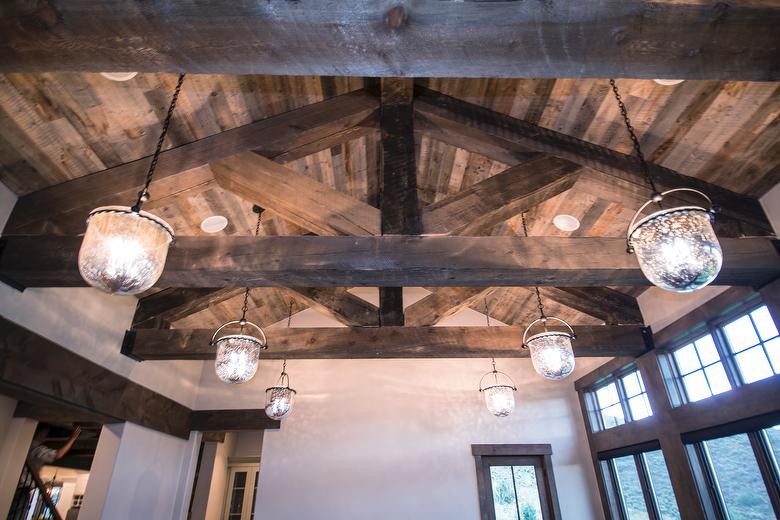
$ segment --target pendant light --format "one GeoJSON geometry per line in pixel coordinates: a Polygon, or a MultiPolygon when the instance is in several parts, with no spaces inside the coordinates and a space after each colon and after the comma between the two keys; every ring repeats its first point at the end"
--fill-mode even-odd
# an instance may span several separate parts
{"type": "MultiPolygon", "coordinates": [[[[483,393],[487,409],[494,415],[498,417],[505,417],[511,414],[515,407],[515,401],[514,392],[517,390],[511,378],[506,374],[497,370],[494,357],[491,359],[493,370],[482,376],[479,385],[479,392],[483,393]],[[492,375],[493,381],[488,381],[488,385],[484,385],[485,379],[492,375]]],[[[485,313],[487,321],[487,326],[490,327],[490,319],[488,312],[487,300],[485,300],[485,313]]]]}
{"type": "MultiPolygon", "coordinates": [[[[210,345],[217,347],[215,366],[216,375],[222,382],[230,384],[242,384],[252,379],[257,371],[260,350],[268,349],[266,336],[262,328],[246,319],[248,309],[249,287],[245,287],[241,319],[227,322],[217,329],[211,339],[210,345]],[[237,334],[230,334],[217,337],[224,328],[238,325],[239,330],[237,334]],[[262,338],[243,333],[247,327],[251,327],[257,331],[262,338]]],[[[255,236],[258,236],[262,220],[262,208],[254,205],[253,210],[258,216],[255,232],[255,236]]]]}
{"type": "Polygon", "coordinates": [[[172,117],[185,75],[180,74],[146,177],[144,185],[139,192],[134,207],[107,206],[94,209],[87,218],[87,228],[79,251],[78,262],[80,274],[89,285],[111,294],[128,295],[140,293],[150,288],[156,283],[163,271],[169,248],[174,239],[173,228],[162,219],[142,210],[143,203],[149,199],[149,188],[172,117]]]}
{"type": "MultiPolygon", "coordinates": [[[[289,375],[286,372],[286,360],[284,360],[281,373],[276,385],[266,389],[266,402],[265,411],[267,416],[274,420],[280,420],[290,414],[293,408],[296,391],[290,387],[289,375]]],[[[293,302],[291,301],[289,306],[287,327],[290,328],[293,302]]]]}
{"type": "MultiPolygon", "coordinates": [[[[565,321],[559,318],[545,315],[543,304],[541,299],[539,287],[534,287],[537,300],[540,317],[529,324],[524,332],[522,347],[530,350],[530,355],[534,368],[538,374],[549,380],[560,380],[569,376],[575,368],[575,359],[571,343],[576,337],[572,327],[565,321]],[[554,320],[564,325],[568,331],[550,330],[548,324],[549,320],[554,320]],[[539,323],[544,330],[529,337],[529,331],[539,323]]],[[[528,237],[528,232],[524,211],[521,215],[524,236],[528,237]]]]}
{"type": "Polygon", "coordinates": [[[697,290],[711,283],[719,273],[722,265],[722,250],[713,228],[714,214],[712,201],[702,192],[689,188],[677,188],[662,192],[657,190],[639,143],[614,79],[609,79],[611,86],[646,179],[652,190],[652,198],[643,204],[633,216],[627,232],[627,250],[629,254],[636,253],[639,265],[644,275],[653,285],[669,291],[686,293],[697,290]],[[665,209],[662,204],[664,197],[675,192],[689,192],[699,196],[706,202],[706,207],[688,205],[665,209]],[[660,210],[639,219],[642,212],[652,203],[657,203],[660,210]]]}

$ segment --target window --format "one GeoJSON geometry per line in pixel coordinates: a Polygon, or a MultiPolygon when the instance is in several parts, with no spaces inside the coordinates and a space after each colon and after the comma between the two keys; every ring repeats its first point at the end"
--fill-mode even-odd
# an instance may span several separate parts
{"type": "Polygon", "coordinates": [[[706,481],[701,487],[708,490],[715,505],[723,518],[731,520],[761,520],[775,517],[776,513],[772,503],[774,494],[776,502],[780,495],[777,486],[779,475],[776,462],[778,426],[769,429],[706,440],[695,445],[695,450],[706,481]]]}
{"type": "Polygon", "coordinates": [[[642,419],[651,416],[652,412],[641,375],[636,369],[622,375],[612,376],[605,382],[600,383],[590,392],[592,405],[596,413],[590,414],[593,432],[614,427],[628,422],[642,419]]]}
{"type": "Polygon", "coordinates": [[[228,486],[223,520],[254,520],[255,503],[259,471],[259,465],[255,463],[239,463],[229,465],[228,486]]]}
{"type": "Polygon", "coordinates": [[[560,516],[552,469],[550,445],[472,445],[472,452],[475,457],[477,472],[481,514],[482,520],[558,520],[560,516]]]}
{"type": "Polygon", "coordinates": [[[613,516],[625,520],[646,520],[650,519],[667,520],[681,520],[680,515],[663,456],[660,450],[656,450],[637,454],[613,458],[602,462],[602,467],[606,476],[606,480],[612,488],[613,507],[613,516]]]}
{"type": "Polygon", "coordinates": [[[762,305],[749,312],[717,322],[713,322],[708,325],[709,332],[672,350],[668,357],[673,367],[672,377],[678,387],[669,389],[672,396],[680,394],[681,398],[675,405],[699,401],[730,390],[740,384],[748,384],[780,373],[780,336],[767,306],[762,305]]]}
{"type": "Polygon", "coordinates": [[[776,327],[767,307],[764,305],[745,315],[725,324],[723,330],[743,382],[747,384],[780,373],[780,338],[776,327]]]}

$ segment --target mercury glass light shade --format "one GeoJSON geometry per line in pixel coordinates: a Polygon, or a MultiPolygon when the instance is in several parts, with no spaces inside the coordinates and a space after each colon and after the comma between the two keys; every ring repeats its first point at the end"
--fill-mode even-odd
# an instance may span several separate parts
{"type": "Polygon", "coordinates": [[[116,206],[96,208],[90,214],[87,220],[87,229],[83,238],[78,258],[78,264],[81,275],[88,284],[105,292],[113,294],[126,295],[138,294],[150,288],[156,283],[163,271],[170,245],[174,237],[172,228],[162,219],[144,211],[134,212],[128,207],[116,206]]]}
{"type": "Polygon", "coordinates": [[[537,373],[547,379],[558,380],[566,378],[575,370],[575,359],[571,343],[572,337],[569,333],[546,331],[530,337],[525,343],[529,349],[533,365],[537,373]]]}
{"type": "Polygon", "coordinates": [[[498,417],[505,417],[511,414],[515,407],[515,402],[514,393],[516,390],[514,383],[508,375],[495,369],[495,361],[493,371],[484,374],[480,381],[479,390],[484,396],[486,407],[492,414],[498,417]],[[486,378],[488,378],[488,385],[484,384],[486,378]]]}
{"type": "Polygon", "coordinates": [[[656,286],[669,291],[685,293],[694,291],[707,285],[713,281],[721,269],[723,257],[721,248],[712,225],[712,213],[702,208],[689,206],[658,211],[639,221],[629,232],[629,249],[636,253],[640,268],[647,279],[656,286]]]}
{"type": "Polygon", "coordinates": [[[288,415],[292,411],[294,403],[294,397],[297,392],[288,386],[274,386],[266,389],[266,402],[265,411],[268,417],[274,420],[280,420],[288,415]]]}
{"type": "Polygon", "coordinates": [[[257,371],[260,350],[267,349],[267,341],[262,329],[254,324],[243,321],[232,321],[225,324],[217,330],[212,338],[211,344],[217,347],[215,366],[216,375],[223,382],[229,384],[242,384],[252,379],[257,371]],[[233,324],[238,324],[242,326],[242,332],[244,326],[252,326],[261,332],[262,339],[242,333],[222,336],[217,339],[217,334],[224,328],[233,324]]]}

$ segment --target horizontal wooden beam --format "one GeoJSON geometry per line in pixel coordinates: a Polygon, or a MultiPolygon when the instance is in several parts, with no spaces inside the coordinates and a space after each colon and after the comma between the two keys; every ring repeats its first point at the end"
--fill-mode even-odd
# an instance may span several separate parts
{"type": "MultiPolygon", "coordinates": [[[[492,327],[392,327],[308,328],[284,328],[267,330],[269,349],[260,353],[262,359],[434,358],[503,357],[528,357],[528,351],[521,348],[523,326],[496,326],[492,327]]],[[[131,351],[133,358],[141,360],[206,360],[215,358],[215,349],[208,343],[214,331],[207,329],[169,329],[163,330],[143,329],[127,333],[133,336],[131,351]]],[[[637,356],[646,351],[646,329],[638,326],[578,326],[576,330],[577,338],[573,344],[576,356],[587,357],[637,356]]]]}
{"type": "MultiPolygon", "coordinates": [[[[155,182],[152,188],[153,201],[182,189],[188,182],[186,178],[194,168],[246,151],[255,150],[270,158],[287,155],[293,150],[315,143],[335,134],[340,135],[346,130],[362,124],[378,109],[379,100],[363,91],[357,91],[280,114],[164,151],[161,155],[155,171],[155,182]]],[[[143,158],[40,190],[24,196],[18,200],[6,225],[4,234],[32,234],[47,233],[75,234],[83,232],[86,215],[97,206],[117,204],[127,205],[133,201],[145,177],[151,156],[143,158]]]]}
{"type": "MultiPolygon", "coordinates": [[[[597,237],[510,237],[400,236],[351,237],[282,236],[266,237],[233,236],[219,237],[179,237],[171,249],[159,284],[168,287],[349,287],[362,286],[385,287],[416,286],[451,287],[540,286],[571,287],[638,285],[651,285],[641,272],[634,256],[626,253],[624,239],[597,237]]],[[[85,285],[77,269],[77,258],[81,237],[23,237],[0,238],[0,279],[20,287],[68,287],[85,285]]],[[[780,258],[774,240],[758,239],[721,239],[724,261],[716,285],[762,285],[780,276],[780,258]]]]}
{"type": "MultiPolygon", "coordinates": [[[[471,143],[482,141],[491,146],[502,144],[508,150],[522,151],[527,149],[552,155],[598,172],[609,179],[596,179],[598,196],[605,198],[620,196],[620,201],[632,208],[650,198],[651,192],[644,177],[641,166],[637,158],[591,143],[464,101],[418,86],[416,90],[415,109],[431,125],[439,125],[452,135],[462,134],[461,148],[469,149],[480,146],[471,143]]],[[[696,178],[684,175],[659,165],[651,164],[650,170],[659,188],[663,190],[681,187],[695,188],[709,195],[720,208],[722,218],[733,219],[764,232],[768,237],[774,233],[758,200],[726,189],[696,178]]],[[[697,196],[684,192],[670,195],[668,199],[670,203],[703,205],[703,201],[697,196]]],[[[582,174],[583,182],[591,176],[582,174]]]]}
{"type": "Polygon", "coordinates": [[[264,409],[233,409],[229,410],[194,410],[191,415],[191,421],[190,426],[191,430],[204,432],[235,431],[275,429],[280,429],[280,421],[270,419],[266,414],[264,409]]]}
{"type": "Polygon", "coordinates": [[[444,2],[433,0],[399,3],[366,1],[345,3],[311,0],[304,5],[294,2],[235,2],[216,0],[206,3],[120,0],[112,2],[90,0],[49,4],[14,2],[4,6],[0,16],[0,31],[6,43],[0,51],[0,71],[90,71],[125,70],[244,74],[442,77],[604,77],[779,80],[776,29],[780,22],[780,13],[771,1],[722,3],[666,2],[647,3],[641,0],[574,2],[444,2]]]}

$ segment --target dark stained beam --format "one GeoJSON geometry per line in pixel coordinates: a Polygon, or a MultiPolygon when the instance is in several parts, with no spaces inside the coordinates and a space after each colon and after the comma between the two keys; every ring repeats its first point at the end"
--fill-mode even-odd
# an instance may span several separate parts
{"type": "MultiPolygon", "coordinates": [[[[443,358],[484,357],[528,357],[528,351],[521,348],[524,327],[516,326],[473,327],[404,327],[297,328],[272,329],[268,331],[269,350],[261,352],[261,359],[443,358]]],[[[136,331],[131,355],[140,360],[206,360],[214,358],[214,349],[208,346],[212,331],[205,329],[168,329],[162,330],[144,329],[136,331]]],[[[643,329],[637,326],[581,326],[576,328],[577,338],[574,343],[575,355],[586,357],[637,356],[646,351],[643,329]]]]}
{"type": "Polygon", "coordinates": [[[104,368],[8,320],[0,318],[0,388],[12,395],[27,394],[23,401],[36,403],[36,396],[49,402],[60,402],[66,404],[68,409],[83,409],[90,416],[101,416],[114,422],[128,421],[176,436],[187,438],[189,434],[190,409],[104,368]]]}
{"type": "MultiPolygon", "coordinates": [[[[417,188],[416,156],[413,121],[413,80],[406,78],[382,78],[380,82],[381,104],[380,108],[381,156],[379,200],[382,234],[409,235],[419,234],[422,229],[417,188]]],[[[399,326],[404,324],[403,291],[401,287],[379,287],[379,314],[380,324],[384,326],[399,326]]]]}
{"type": "Polygon", "coordinates": [[[232,409],[230,410],[196,410],[192,412],[190,428],[194,431],[209,432],[238,431],[253,430],[276,429],[280,428],[280,421],[269,419],[263,409],[232,409]]]}
{"type": "Polygon", "coordinates": [[[419,327],[432,326],[474,303],[479,301],[493,290],[489,288],[485,289],[477,287],[444,287],[440,288],[432,288],[432,293],[416,302],[405,309],[405,324],[409,326],[415,326],[419,327]]]}
{"type": "Polygon", "coordinates": [[[377,209],[274,161],[250,152],[244,152],[211,163],[211,169],[217,181],[221,187],[253,203],[270,210],[296,225],[319,235],[375,235],[380,233],[380,215],[377,209]]]}
{"type": "Polygon", "coordinates": [[[0,17],[0,31],[6,43],[0,51],[0,71],[87,71],[126,70],[240,74],[444,77],[604,77],[779,80],[776,29],[780,22],[780,15],[772,1],[724,3],[656,2],[651,7],[641,0],[577,2],[444,2],[429,0],[398,4],[380,2],[338,3],[310,0],[304,9],[299,3],[213,1],[209,4],[90,0],[49,4],[15,2],[5,6],[0,17]]]}
{"type": "Polygon", "coordinates": [[[302,299],[307,305],[321,313],[331,317],[348,326],[379,326],[378,308],[365,300],[348,292],[346,288],[291,288],[287,291],[295,298],[302,299]]]}
{"type": "Polygon", "coordinates": [[[136,310],[133,320],[133,328],[166,328],[172,322],[241,294],[242,289],[236,288],[227,289],[201,288],[168,288],[154,294],[140,298],[136,310]]]}
{"type": "Polygon", "coordinates": [[[427,234],[451,234],[470,235],[489,234],[493,227],[571,188],[577,179],[578,166],[570,162],[552,157],[541,157],[510,168],[504,171],[424,208],[422,215],[423,232],[427,234]]]}
{"type": "MultiPolygon", "coordinates": [[[[595,191],[598,196],[609,199],[616,197],[629,207],[636,207],[652,195],[643,176],[638,159],[519,119],[418,86],[415,97],[415,110],[431,124],[441,126],[443,130],[454,135],[462,134],[461,148],[473,149],[472,142],[484,139],[491,146],[501,145],[508,150],[520,152],[530,150],[555,156],[602,173],[592,180],[597,184],[591,191],[595,191]]],[[[758,200],[725,189],[693,177],[686,176],[662,166],[651,164],[651,172],[661,190],[682,187],[691,187],[708,194],[721,209],[720,220],[732,218],[771,237],[772,229],[758,200]]],[[[702,206],[701,198],[684,193],[669,195],[669,203],[702,206]]],[[[592,175],[582,174],[578,185],[591,180],[592,175]]]]}
{"type": "MultiPolygon", "coordinates": [[[[377,99],[360,90],[274,116],[165,151],[161,154],[155,173],[155,181],[152,187],[153,201],[190,186],[196,171],[192,169],[220,159],[251,150],[259,151],[267,157],[285,156],[295,150],[335,135],[341,136],[345,130],[360,125],[378,109],[377,99]]],[[[116,204],[126,205],[133,200],[145,177],[151,156],[149,156],[25,195],[18,199],[3,234],[31,234],[48,233],[77,234],[83,232],[86,216],[94,207],[116,204]]]]}
{"type": "MultiPolygon", "coordinates": [[[[159,284],[168,287],[354,287],[358,286],[389,287],[463,287],[530,286],[578,287],[628,285],[651,285],[642,274],[634,257],[625,252],[625,241],[621,238],[593,237],[533,237],[391,236],[355,237],[282,236],[267,237],[228,236],[224,237],[179,237],[171,249],[159,284]]],[[[85,286],[76,267],[80,237],[3,237],[0,241],[0,278],[22,287],[85,286]]],[[[714,284],[760,286],[780,276],[780,259],[774,240],[758,239],[720,239],[724,255],[723,267],[714,284]]]]}
{"type": "Polygon", "coordinates": [[[636,298],[607,287],[543,287],[541,293],[543,298],[547,298],[561,304],[604,321],[607,324],[640,324],[644,323],[636,298]]]}

